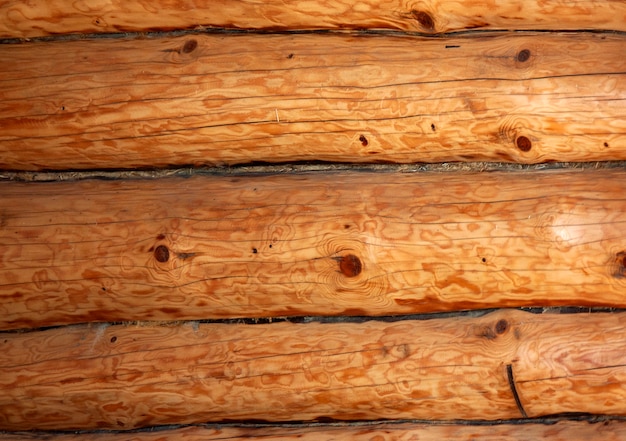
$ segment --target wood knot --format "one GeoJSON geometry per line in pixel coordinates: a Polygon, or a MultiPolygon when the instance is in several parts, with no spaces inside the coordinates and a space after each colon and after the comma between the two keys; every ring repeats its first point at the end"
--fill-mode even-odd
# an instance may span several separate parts
{"type": "Polygon", "coordinates": [[[508,331],[509,327],[509,322],[505,319],[500,319],[492,326],[487,324],[478,326],[475,331],[475,335],[479,337],[484,338],[491,341],[496,340],[499,336],[504,334],[508,331]]]}
{"type": "Polygon", "coordinates": [[[193,52],[197,47],[198,43],[195,39],[191,39],[191,40],[186,41],[184,45],[183,44],[182,52],[186,54],[193,52]]]}
{"type": "Polygon", "coordinates": [[[516,58],[518,62],[522,62],[523,63],[529,60],[531,55],[531,54],[530,50],[526,49],[523,49],[518,53],[516,58]]]}
{"type": "Polygon", "coordinates": [[[169,259],[169,253],[170,255],[168,248],[164,245],[158,245],[154,251],[154,256],[157,261],[163,263],[167,262],[169,259]]]}
{"type": "Polygon", "coordinates": [[[352,254],[349,254],[338,258],[339,266],[341,272],[344,276],[349,277],[356,277],[361,273],[362,269],[362,263],[358,257],[352,254]]]}
{"type": "Polygon", "coordinates": [[[431,33],[435,31],[435,25],[434,20],[430,14],[424,11],[413,10],[410,12],[423,29],[431,33]]]}
{"type": "Polygon", "coordinates": [[[532,148],[532,143],[530,139],[528,137],[524,136],[518,136],[516,140],[516,145],[519,150],[523,152],[527,152],[531,150],[532,148]]]}
{"type": "Polygon", "coordinates": [[[626,251],[621,251],[616,254],[616,270],[615,270],[613,275],[617,278],[626,278],[626,251]]]}
{"type": "Polygon", "coordinates": [[[501,319],[496,323],[495,328],[496,333],[500,335],[506,332],[509,326],[507,321],[503,319],[501,319]]]}

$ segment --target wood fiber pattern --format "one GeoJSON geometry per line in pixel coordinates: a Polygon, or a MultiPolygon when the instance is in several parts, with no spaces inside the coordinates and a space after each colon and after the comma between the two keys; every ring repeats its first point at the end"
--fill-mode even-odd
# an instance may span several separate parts
{"type": "Polygon", "coordinates": [[[152,0],[0,0],[0,171],[0,224],[0,440],[122,441],[257,439],[276,440],[439,441],[626,440],[626,313],[535,314],[505,308],[553,306],[626,307],[626,169],[472,173],[389,173],[207,174],[192,172],[192,178],[34,183],[8,182],[7,176],[31,176],[28,171],[66,171],[126,170],[308,161],[362,163],[425,163],[490,161],[520,163],[626,160],[626,1],[580,0],[575,1],[313,0],[152,0]],[[501,310],[441,316],[402,315],[501,307],[501,310]]]}
{"type": "Polygon", "coordinates": [[[246,176],[202,176],[148,180],[88,181],[45,183],[1,183],[0,212],[0,330],[98,321],[169,320],[321,315],[390,315],[483,308],[531,306],[626,306],[626,236],[624,232],[626,205],[626,172],[620,169],[561,171],[414,174],[349,172],[246,176]]]}
{"type": "Polygon", "coordinates": [[[451,2],[442,0],[417,1],[401,0],[367,0],[356,2],[345,0],[319,0],[303,2],[236,0],[211,0],[176,2],[167,0],[137,1],[110,0],[102,2],[55,0],[32,0],[25,2],[2,0],[0,4],[0,37],[24,38],[72,33],[136,32],[181,29],[223,28],[269,30],[327,29],[385,29],[417,32],[431,34],[472,30],[582,30],[586,29],[626,31],[626,5],[621,1],[590,0],[571,2],[552,0],[527,0],[522,3],[512,0],[483,2],[479,3],[469,0],[451,2]]]}
{"type": "Polygon", "coordinates": [[[10,170],[137,168],[297,161],[388,162],[496,161],[530,163],[550,161],[626,160],[626,82],[625,35],[552,33],[484,35],[437,39],[410,36],[342,35],[190,35],[176,38],[79,40],[0,45],[0,168],[10,170]]]}
{"type": "Polygon", "coordinates": [[[0,399],[0,429],[8,430],[128,429],[151,426],[259,419],[270,421],[304,421],[326,418],[345,420],[406,419],[444,419],[498,420],[576,411],[626,416],[626,389],[615,386],[626,377],[626,314],[558,315],[538,315],[517,311],[501,311],[478,318],[460,317],[420,321],[308,324],[281,323],[261,325],[209,324],[190,323],[174,326],[80,326],[25,333],[4,333],[0,348],[1,386],[4,392],[0,399]],[[520,405],[516,404],[515,393],[519,393],[520,405]]]}

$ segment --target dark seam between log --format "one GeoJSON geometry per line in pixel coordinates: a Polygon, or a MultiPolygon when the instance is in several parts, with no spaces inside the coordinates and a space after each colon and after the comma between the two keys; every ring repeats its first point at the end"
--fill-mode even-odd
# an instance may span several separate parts
{"type": "Polygon", "coordinates": [[[0,182],[14,181],[19,182],[45,182],[78,181],[88,179],[97,179],[107,181],[160,179],[169,177],[188,178],[197,176],[256,177],[264,176],[326,173],[324,174],[349,172],[368,173],[397,173],[412,174],[435,172],[439,173],[480,172],[505,172],[563,170],[582,170],[586,168],[603,169],[626,169],[626,161],[621,160],[586,162],[563,162],[528,164],[497,162],[432,163],[393,163],[389,162],[366,164],[347,162],[334,163],[330,161],[298,161],[267,163],[256,161],[225,166],[212,166],[196,167],[191,164],[156,168],[148,166],[123,169],[64,169],[60,170],[46,169],[37,171],[19,170],[0,170],[0,182]]]}
{"type": "Polygon", "coordinates": [[[134,39],[180,37],[198,35],[294,35],[319,34],[338,35],[345,34],[346,30],[352,35],[359,36],[384,36],[419,37],[442,40],[452,37],[476,36],[504,34],[552,34],[556,33],[585,34],[605,34],[621,36],[626,35],[626,31],[614,29],[595,29],[591,28],[575,29],[552,29],[548,28],[530,29],[511,29],[501,28],[479,29],[465,29],[453,30],[436,33],[396,29],[328,28],[308,28],[304,29],[282,28],[232,28],[206,25],[203,29],[198,29],[196,24],[192,26],[173,29],[157,29],[151,28],[134,30],[107,32],[72,32],[50,35],[27,37],[19,37],[7,36],[0,38],[0,45],[9,44],[21,44],[33,42],[73,41],[89,39],[134,39]]]}

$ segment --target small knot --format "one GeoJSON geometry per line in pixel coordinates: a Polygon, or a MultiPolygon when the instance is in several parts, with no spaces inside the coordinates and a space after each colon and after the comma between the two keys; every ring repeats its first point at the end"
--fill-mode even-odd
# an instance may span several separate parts
{"type": "Polygon", "coordinates": [[[532,143],[528,137],[524,136],[519,136],[516,140],[516,144],[518,149],[523,152],[527,152],[531,150],[532,146],[532,143]]]}
{"type": "Polygon", "coordinates": [[[517,55],[517,61],[522,62],[522,63],[528,61],[531,55],[531,54],[530,50],[526,49],[522,49],[517,55]]]}
{"type": "Polygon", "coordinates": [[[347,277],[356,277],[361,273],[362,269],[362,264],[359,258],[352,254],[348,254],[338,259],[341,273],[347,277]]]}
{"type": "Polygon", "coordinates": [[[424,11],[418,11],[414,10],[411,12],[413,16],[421,26],[424,29],[429,32],[434,32],[435,26],[434,20],[430,14],[424,11]]]}
{"type": "Polygon", "coordinates": [[[193,51],[197,48],[198,43],[195,39],[191,39],[191,40],[186,41],[182,49],[182,52],[187,54],[193,51]]]}
{"type": "Polygon", "coordinates": [[[167,247],[163,245],[159,245],[154,251],[154,256],[157,261],[163,263],[168,261],[169,259],[169,251],[167,247]]]}
{"type": "Polygon", "coordinates": [[[500,335],[506,332],[508,328],[508,323],[506,320],[502,319],[496,323],[495,328],[496,333],[500,335]]]}
{"type": "Polygon", "coordinates": [[[625,278],[626,276],[626,251],[621,251],[616,254],[616,269],[613,274],[615,278],[625,278]]]}

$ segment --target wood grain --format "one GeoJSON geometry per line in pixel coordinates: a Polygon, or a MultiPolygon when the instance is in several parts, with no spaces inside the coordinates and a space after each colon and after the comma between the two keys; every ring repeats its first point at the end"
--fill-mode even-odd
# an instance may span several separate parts
{"type": "Polygon", "coordinates": [[[141,432],[60,434],[40,433],[0,433],[0,441],[21,441],[38,440],[61,441],[161,441],[171,440],[202,441],[220,440],[247,441],[251,439],[282,441],[318,441],[322,440],[345,441],[440,441],[444,440],[467,441],[535,441],[548,439],[552,441],[587,441],[596,439],[606,441],[622,441],[626,436],[626,424],[621,421],[612,420],[591,423],[576,421],[560,421],[553,424],[498,424],[494,425],[414,424],[373,424],[336,427],[322,426],[297,428],[289,427],[238,428],[234,427],[187,427],[178,429],[141,432]]]}
{"type": "Polygon", "coordinates": [[[587,0],[583,2],[565,2],[554,0],[527,0],[522,4],[513,0],[484,3],[478,3],[468,0],[451,2],[442,0],[417,1],[401,0],[366,0],[356,3],[346,0],[319,0],[304,2],[286,2],[278,0],[255,1],[251,0],[225,0],[172,2],[167,0],[155,0],[148,2],[132,2],[117,0],[94,2],[59,0],[32,0],[25,2],[2,0],[0,4],[0,37],[16,37],[23,38],[72,33],[95,33],[184,29],[196,29],[205,27],[283,30],[304,29],[387,29],[420,32],[429,34],[470,30],[518,29],[527,30],[626,30],[626,6],[623,1],[587,0]]]}
{"type": "Polygon", "coordinates": [[[210,176],[140,180],[31,183],[3,182],[0,191],[0,330],[96,321],[164,320],[319,315],[384,315],[512,306],[563,305],[626,307],[626,265],[626,171],[618,169],[561,171],[469,173],[383,173],[347,172],[282,175],[210,176]]]}
{"type": "Polygon", "coordinates": [[[502,311],[479,318],[460,317],[420,321],[308,324],[281,323],[262,325],[206,324],[193,323],[176,326],[80,326],[25,333],[6,333],[1,338],[0,428],[4,430],[67,430],[105,428],[118,430],[161,425],[260,419],[268,421],[304,421],[326,418],[345,420],[410,419],[448,420],[453,419],[498,420],[576,411],[626,416],[626,389],[622,386],[626,376],[626,314],[535,315],[518,311],[502,311]],[[515,398],[516,388],[521,402],[518,407],[515,398]]]}
{"type": "Polygon", "coordinates": [[[626,160],[626,82],[625,35],[587,34],[538,34],[505,34],[437,39],[405,36],[347,35],[203,35],[150,39],[108,39],[0,45],[0,168],[10,170],[135,168],[293,161],[381,162],[502,161],[517,162],[626,160]]]}

